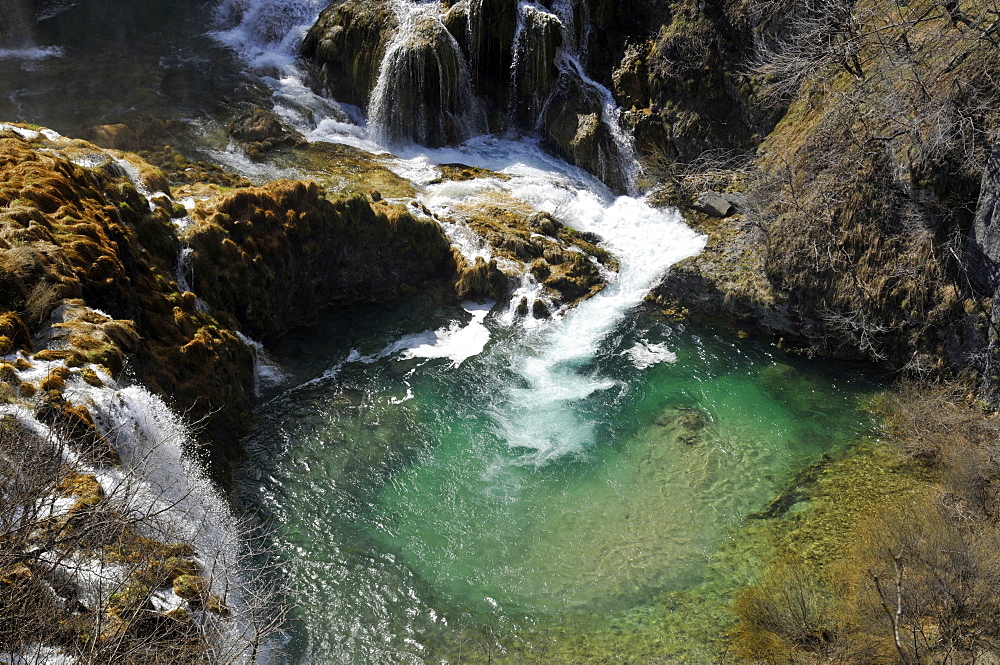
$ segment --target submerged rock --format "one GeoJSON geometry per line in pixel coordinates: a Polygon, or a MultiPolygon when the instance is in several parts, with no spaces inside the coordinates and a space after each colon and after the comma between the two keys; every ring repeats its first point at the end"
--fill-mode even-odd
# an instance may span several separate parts
{"type": "Polygon", "coordinates": [[[278,146],[285,145],[294,145],[304,143],[303,137],[297,132],[289,128],[274,112],[263,109],[255,109],[242,115],[230,123],[227,128],[230,137],[242,145],[250,157],[257,160],[262,159],[268,151],[278,146]]]}

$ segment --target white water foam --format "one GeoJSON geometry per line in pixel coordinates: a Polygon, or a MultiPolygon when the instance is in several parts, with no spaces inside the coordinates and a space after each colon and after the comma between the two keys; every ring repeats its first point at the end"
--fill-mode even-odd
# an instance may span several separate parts
{"type": "Polygon", "coordinates": [[[636,368],[641,370],[662,363],[672,363],[677,361],[677,355],[662,344],[657,344],[644,341],[639,341],[632,347],[621,354],[628,357],[636,368]]]}
{"type": "Polygon", "coordinates": [[[287,379],[287,374],[270,356],[262,344],[240,332],[235,333],[243,343],[252,350],[254,358],[254,389],[255,395],[259,396],[262,389],[278,386],[287,379]]]}
{"type": "MultiPolygon", "coordinates": [[[[701,251],[705,239],[687,227],[676,211],[655,209],[637,197],[616,197],[593,176],[544,152],[538,139],[511,140],[482,135],[455,147],[430,149],[414,146],[399,149],[389,167],[418,186],[418,199],[437,219],[447,219],[456,204],[474,205],[490,196],[510,196],[552,216],[576,230],[597,233],[622,266],[602,292],[548,321],[514,317],[510,306],[497,316],[509,325],[522,324],[522,346],[507,352],[521,382],[499,397],[493,413],[497,433],[513,448],[524,452],[523,462],[540,464],[559,456],[583,450],[594,441],[594,424],[579,413],[579,406],[592,394],[616,384],[585,369],[616,325],[638,304],[672,263],[701,251]],[[436,165],[456,162],[500,172],[508,178],[479,178],[464,183],[432,182],[440,176],[436,165]]],[[[322,105],[303,84],[290,45],[304,29],[296,27],[280,39],[265,39],[267,31],[254,26],[254,15],[274,13],[277,0],[226,0],[223,7],[244,9],[237,26],[220,38],[239,47],[250,64],[277,67],[282,74],[267,78],[281,101],[293,108],[309,108],[299,127],[309,139],[339,142],[381,152],[357,117],[334,103],[325,114],[314,111],[322,105]]],[[[455,367],[483,351],[490,340],[485,311],[478,311],[470,323],[455,322],[444,328],[408,336],[369,357],[354,351],[345,362],[373,362],[393,355],[405,358],[450,358],[455,367]]],[[[553,7],[570,34],[558,66],[576,75],[604,99],[603,117],[630,169],[636,168],[630,140],[618,124],[619,112],[609,91],[588,77],[581,61],[586,55],[586,15],[586,3],[562,0],[553,7]]],[[[471,237],[461,223],[443,226],[467,260],[492,255],[487,243],[471,237]]],[[[288,10],[298,26],[312,24],[322,4],[301,0],[288,10]]],[[[525,279],[511,304],[543,296],[537,284],[525,279]]],[[[639,363],[668,360],[667,351],[646,347],[639,363]]],[[[404,2],[411,11],[432,11],[434,2],[420,7],[404,2]]]]}
{"type": "Polygon", "coordinates": [[[29,47],[18,49],[0,49],[0,60],[5,59],[28,60],[38,60],[61,57],[65,49],[58,47],[29,47]]]}
{"type": "MultiPolygon", "coordinates": [[[[456,148],[426,151],[417,158],[422,164],[460,162],[505,173],[511,178],[468,186],[452,183],[429,186],[423,200],[432,211],[443,213],[458,200],[468,203],[481,193],[493,194],[498,190],[548,213],[577,230],[597,233],[620,262],[620,269],[603,291],[545,324],[531,320],[535,330],[525,330],[524,356],[511,359],[525,385],[511,389],[493,413],[497,433],[513,448],[524,450],[522,462],[536,464],[581,451],[594,442],[594,424],[577,412],[580,405],[595,392],[614,387],[616,383],[582,370],[596,354],[611,331],[644,297],[663,273],[675,262],[700,251],[706,239],[685,225],[678,211],[654,209],[639,198],[613,196],[597,179],[542,152],[536,144],[481,137],[456,148]]],[[[666,362],[666,350],[646,349],[666,362]]]]}
{"type": "Polygon", "coordinates": [[[490,338],[490,333],[484,324],[485,318],[495,303],[491,302],[482,305],[475,303],[465,302],[463,308],[472,315],[472,319],[465,327],[453,322],[449,327],[436,330],[427,341],[405,349],[401,355],[401,359],[424,358],[428,359],[443,358],[451,359],[453,367],[458,367],[466,360],[481,353],[485,348],[490,338]]]}
{"type": "Polygon", "coordinates": [[[462,303],[462,308],[472,316],[472,320],[463,325],[460,321],[453,321],[449,326],[432,331],[426,331],[405,336],[372,355],[363,355],[353,349],[344,362],[371,364],[388,357],[397,356],[398,360],[417,359],[451,359],[451,367],[458,367],[467,360],[482,353],[490,339],[491,335],[484,323],[487,315],[496,303],[492,300],[481,304],[468,301],[462,303]]]}

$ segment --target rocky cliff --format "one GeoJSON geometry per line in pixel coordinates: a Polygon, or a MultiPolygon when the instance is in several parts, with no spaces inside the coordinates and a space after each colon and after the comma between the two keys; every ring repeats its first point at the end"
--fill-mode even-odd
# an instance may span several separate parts
{"type": "MultiPolygon", "coordinates": [[[[769,105],[778,120],[749,154],[711,152],[691,160],[675,149],[661,172],[670,200],[698,208],[698,192],[743,192],[742,205],[711,214],[730,218],[709,244],[718,251],[676,267],[657,292],[659,298],[702,312],[754,321],[782,336],[794,336],[810,352],[878,360],[918,374],[955,372],[974,365],[983,346],[993,287],[978,279],[978,258],[968,248],[984,165],[996,130],[998,89],[991,76],[998,53],[989,31],[989,14],[976,2],[951,7],[922,1],[899,13],[891,4],[834,3],[811,15],[794,3],[779,4],[787,13],[758,26],[751,41],[754,55],[733,71],[756,89],[751,97],[769,105]],[[724,294],[724,298],[701,299],[696,283],[724,294]],[[820,36],[840,46],[826,50],[815,45],[820,36]]],[[[722,6],[730,17],[737,5],[722,6]]]]}

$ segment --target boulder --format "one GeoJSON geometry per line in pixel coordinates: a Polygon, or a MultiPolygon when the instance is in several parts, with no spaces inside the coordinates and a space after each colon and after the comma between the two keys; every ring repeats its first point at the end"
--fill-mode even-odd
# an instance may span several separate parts
{"type": "Polygon", "coordinates": [[[543,131],[546,146],[572,163],[592,173],[604,182],[616,193],[624,193],[627,189],[626,179],[621,167],[623,156],[603,118],[604,110],[604,100],[599,91],[585,82],[580,76],[572,72],[563,72],[557,81],[552,95],[548,102],[543,120],[543,131]]]}
{"type": "Polygon", "coordinates": [[[490,298],[494,300],[501,301],[506,299],[510,290],[510,280],[498,267],[495,259],[491,259],[488,263],[483,257],[478,257],[473,266],[465,266],[459,270],[459,277],[455,286],[456,294],[460,300],[490,298]]]}
{"type": "Polygon", "coordinates": [[[229,124],[227,128],[230,137],[236,142],[243,145],[248,155],[253,159],[262,159],[267,151],[278,146],[292,144],[298,144],[304,142],[303,137],[296,131],[288,127],[274,112],[258,108],[243,114],[229,124]]]}
{"type": "Polygon", "coordinates": [[[563,224],[554,219],[551,214],[544,212],[533,214],[528,220],[528,228],[533,232],[553,237],[556,237],[563,224]]]}
{"type": "Polygon", "coordinates": [[[700,193],[692,206],[695,210],[714,217],[723,218],[728,217],[733,211],[733,206],[727,198],[718,192],[710,191],[700,193]]]}

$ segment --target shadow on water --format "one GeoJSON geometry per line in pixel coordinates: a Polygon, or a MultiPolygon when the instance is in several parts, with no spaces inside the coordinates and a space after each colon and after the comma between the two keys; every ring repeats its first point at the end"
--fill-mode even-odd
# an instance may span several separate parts
{"type": "Polygon", "coordinates": [[[223,115],[236,103],[263,99],[261,84],[244,73],[234,53],[205,34],[211,25],[215,2],[208,0],[183,0],[167,3],[153,3],[136,0],[35,0],[39,20],[34,30],[34,48],[0,54],[0,117],[6,120],[44,125],[71,136],[90,125],[132,122],[144,113],[164,119],[196,118],[223,115]]]}

